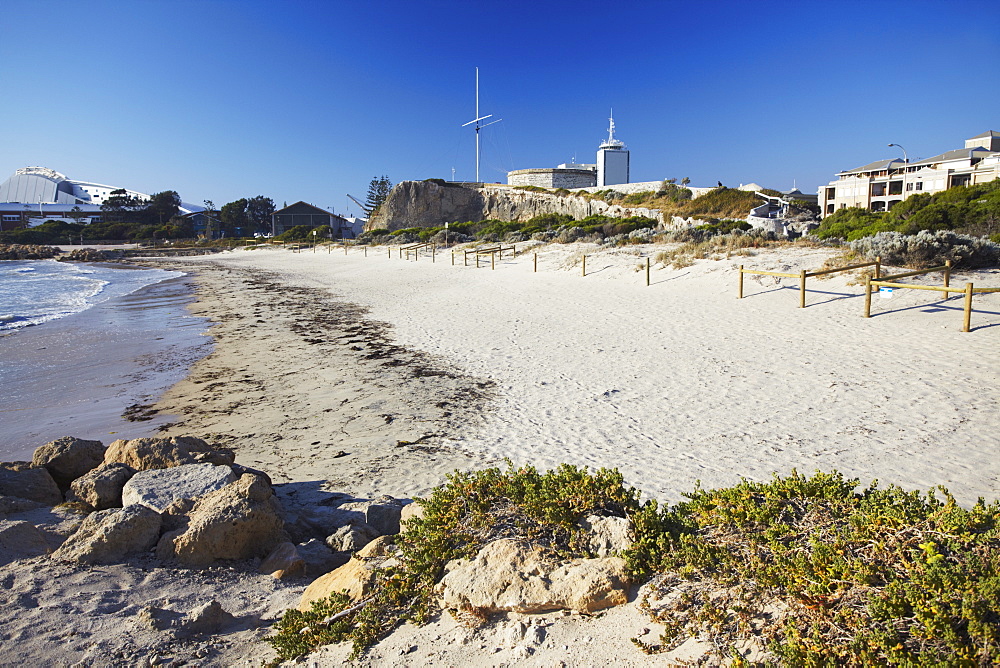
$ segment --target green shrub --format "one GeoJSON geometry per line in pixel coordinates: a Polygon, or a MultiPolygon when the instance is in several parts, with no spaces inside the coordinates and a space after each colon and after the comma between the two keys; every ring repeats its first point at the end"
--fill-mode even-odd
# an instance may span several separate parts
{"type": "Polygon", "coordinates": [[[633,640],[648,652],[671,649],[690,636],[704,634],[727,656],[741,640],[761,634],[772,652],[787,665],[995,665],[1000,659],[1000,620],[996,604],[1000,591],[1000,504],[979,503],[970,510],[961,509],[943,488],[941,496],[873,486],[857,492],[858,481],[835,474],[793,475],[766,483],[744,482],[732,488],[690,493],[686,502],[662,510],[651,503],[634,516],[639,539],[627,555],[628,566],[637,576],[665,573],[657,588],[681,592],[680,604],[654,612],[667,628],[658,647],[633,640]],[[785,609],[782,618],[771,617],[767,610],[785,609]]]}
{"type": "Polygon", "coordinates": [[[564,557],[589,556],[586,538],[578,522],[590,514],[626,516],[639,510],[638,491],[624,486],[620,472],[604,469],[592,472],[565,464],[542,474],[532,467],[515,468],[509,461],[506,472],[496,468],[466,473],[456,471],[426,499],[417,501],[423,508],[423,516],[409,520],[406,533],[396,538],[401,566],[379,570],[369,603],[326,627],[321,620],[350,608],[350,599],[338,594],[314,603],[311,612],[286,611],[268,641],[278,651],[278,661],[295,659],[326,643],[352,640],[355,657],[402,621],[409,620],[423,625],[438,608],[433,588],[443,575],[445,564],[452,559],[473,557],[483,545],[503,537],[524,540],[564,557]]]}

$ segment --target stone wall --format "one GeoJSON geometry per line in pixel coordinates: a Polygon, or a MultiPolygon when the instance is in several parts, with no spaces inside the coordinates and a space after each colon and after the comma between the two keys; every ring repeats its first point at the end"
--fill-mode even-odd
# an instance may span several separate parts
{"type": "Polygon", "coordinates": [[[517,186],[534,186],[548,188],[558,188],[575,189],[593,186],[596,182],[596,172],[592,170],[547,168],[545,169],[530,169],[516,170],[508,173],[508,185],[517,186]]]}

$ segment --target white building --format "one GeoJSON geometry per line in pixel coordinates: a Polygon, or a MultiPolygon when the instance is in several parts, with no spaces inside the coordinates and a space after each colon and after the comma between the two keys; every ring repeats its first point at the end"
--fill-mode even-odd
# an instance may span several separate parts
{"type": "Polygon", "coordinates": [[[615,127],[612,114],[610,119],[609,134],[608,139],[601,144],[597,153],[597,187],[603,187],[612,185],[629,183],[629,171],[630,155],[624,143],[614,137],[615,127]]]}
{"type": "MultiPolygon", "coordinates": [[[[16,170],[15,174],[0,184],[0,229],[10,229],[25,225],[34,226],[53,219],[84,223],[99,222],[101,218],[101,207],[114,190],[124,190],[128,196],[144,200],[151,199],[148,194],[114,186],[68,179],[65,175],[45,167],[27,167],[16,170]]],[[[202,211],[204,207],[182,202],[179,211],[182,215],[202,211]]]]}
{"type": "Polygon", "coordinates": [[[555,188],[578,189],[596,187],[600,189],[611,185],[628,184],[630,175],[630,157],[624,143],[614,138],[614,121],[611,117],[608,139],[600,144],[597,154],[597,164],[564,163],[555,168],[540,168],[515,170],[508,173],[508,185],[517,186],[534,186],[546,188],[555,188]]]}
{"type": "Polygon", "coordinates": [[[916,193],[937,193],[952,187],[985,183],[1000,177],[1000,132],[988,131],[965,141],[965,148],[948,151],[935,157],[911,163],[903,159],[880,160],[858,168],[837,173],[837,180],[819,188],[819,200],[822,216],[827,216],[840,209],[851,207],[867,208],[873,211],[885,211],[895,204],[916,193]]]}

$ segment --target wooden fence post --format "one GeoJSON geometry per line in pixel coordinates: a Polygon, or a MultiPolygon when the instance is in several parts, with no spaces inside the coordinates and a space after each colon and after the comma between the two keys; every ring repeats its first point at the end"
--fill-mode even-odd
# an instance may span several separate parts
{"type": "Polygon", "coordinates": [[[804,269],[800,271],[800,308],[806,308],[806,272],[804,269]]]}
{"type": "Polygon", "coordinates": [[[646,273],[646,286],[648,287],[650,284],[650,259],[647,255],[646,261],[646,265],[645,269],[646,273]]]}
{"type": "Polygon", "coordinates": [[[964,310],[964,325],[962,331],[965,332],[970,332],[972,306],[973,288],[973,284],[968,282],[965,289],[964,310]]]}
{"type": "Polygon", "coordinates": [[[877,256],[875,266],[875,280],[879,280],[881,276],[881,256],[877,256]]]}
{"type": "Polygon", "coordinates": [[[739,271],[738,294],[738,299],[743,299],[743,278],[744,274],[743,273],[744,265],[739,265],[739,271]]]}
{"type": "Polygon", "coordinates": [[[586,256],[585,253],[582,257],[582,276],[586,277],[586,256]]]}
{"type": "Polygon", "coordinates": [[[496,255],[495,253],[491,253],[491,270],[495,270],[495,265],[496,255]]]}
{"type": "Polygon", "coordinates": [[[436,245],[432,245],[432,263],[436,263],[436,245]]]}
{"type": "Polygon", "coordinates": [[[363,248],[364,253],[364,257],[367,257],[367,246],[366,244],[363,248]]]}
{"type": "Polygon", "coordinates": [[[537,252],[533,254],[533,273],[537,273],[537,252]]]}
{"type": "MultiPolygon", "coordinates": [[[[943,286],[947,289],[950,285],[951,265],[951,260],[946,260],[945,265],[946,269],[944,271],[944,282],[943,286]]],[[[948,300],[950,296],[950,292],[945,292],[944,300],[948,300]]]]}
{"type": "Polygon", "coordinates": [[[866,276],[865,295],[865,310],[864,317],[869,319],[870,315],[871,305],[872,291],[871,278],[866,276]]]}
{"type": "Polygon", "coordinates": [[[479,261],[480,257],[478,251],[476,254],[476,267],[478,270],[479,266],[479,261]]]}

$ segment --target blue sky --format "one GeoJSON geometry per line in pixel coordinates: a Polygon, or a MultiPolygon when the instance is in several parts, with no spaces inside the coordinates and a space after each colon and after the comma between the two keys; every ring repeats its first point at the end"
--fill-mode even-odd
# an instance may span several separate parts
{"type": "Polygon", "coordinates": [[[474,131],[460,126],[474,117],[475,67],[480,67],[481,112],[504,120],[482,131],[482,179],[505,182],[507,170],[551,166],[573,159],[592,163],[613,106],[618,137],[630,147],[633,181],[690,177],[693,185],[756,183],[775,188],[813,191],[838,171],[901,154],[887,143],[903,144],[911,160],[962,147],[964,139],[990,129],[1000,131],[1000,3],[967,0],[834,2],[418,2],[94,1],[4,0],[0,22],[0,181],[24,166],[45,166],[75,178],[154,192],[173,188],[189,203],[212,199],[217,206],[244,196],[268,195],[279,205],[304,200],[339,213],[359,213],[345,193],[364,198],[371,177],[385,173],[393,181],[434,178],[475,178],[474,131]]]}

